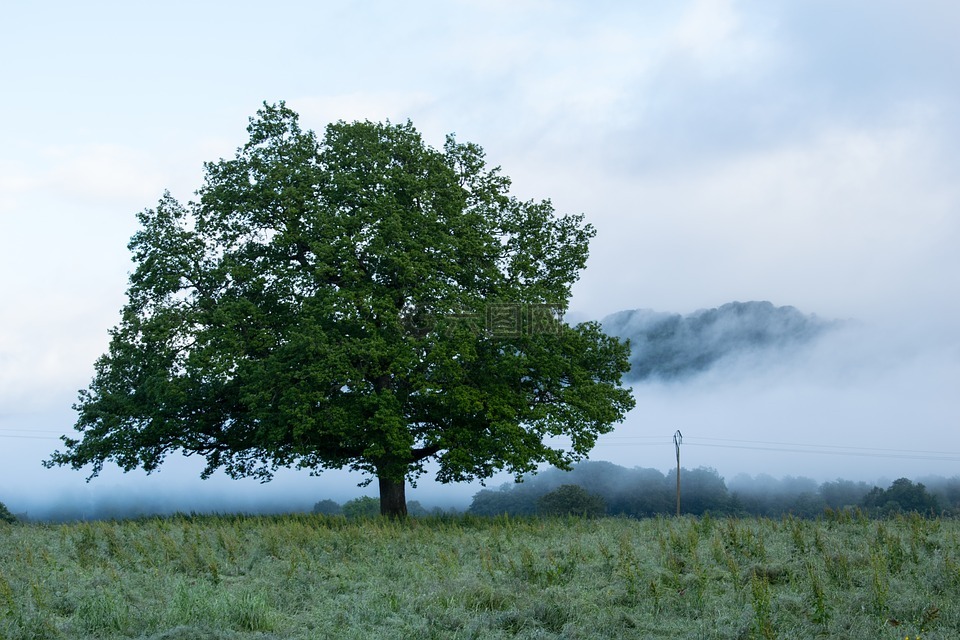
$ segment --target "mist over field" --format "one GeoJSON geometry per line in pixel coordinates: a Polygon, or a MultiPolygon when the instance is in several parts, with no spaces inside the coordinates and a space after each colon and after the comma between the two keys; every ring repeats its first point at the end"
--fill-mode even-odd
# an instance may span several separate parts
{"type": "MultiPolygon", "coordinates": [[[[886,486],[895,478],[954,477],[960,467],[960,445],[930,434],[949,434],[948,425],[959,422],[951,396],[960,365],[959,352],[942,349],[935,333],[906,337],[893,329],[853,320],[838,321],[767,302],[735,302],[686,314],[627,309],[602,319],[606,332],[632,340],[632,369],[625,382],[632,385],[638,403],[625,422],[600,439],[590,458],[627,468],[644,467],[670,474],[675,465],[674,431],[682,431],[681,455],[684,468],[714,468],[732,490],[754,485],[749,478],[772,478],[791,488],[790,478],[802,478],[807,485],[842,479],[886,486]],[[863,439],[864,428],[875,436],[863,439]]],[[[261,484],[251,479],[231,480],[219,474],[206,481],[198,480],[202,461],[174,456],[151,477],[137,471],[125,475],[109,465],[100,477],[85,485],[83,473],[65,469],[43,470],[38,463],[60,444],[50,436],[41,440],[25,440],[31,453],[16,462],[19,474],[0,482],[0,498],[12,511],[40,519],[79,519],[193,511],[272,513],[309,510],[321,498],[343,502],[362,495],[376,495],[376,486],[357,487],[364,477],[343,471],[325,471],[318,477],[282,469],[271,483],[261,484]]],[[[475,494],[485,488],[478,483],[439,485],[427,474],[407,494],[425,506],[466,510],[475,494]]],[[[486,482],[486,489],[514,481],[503,473],[486,482]]]]}
{"type": "Polygon", "coordinates": [[[674,448],[668,436],[679,429],[684,437],[683,455],[686,465],[715,467],[728,479],[740,473],[808,476],[822,481],[840,477],[859,480],[920,476],[931,472],[952,477],[960,467],[960,415],[955,400],[956,381],[960,378],[960,352],[954,337],[934,320],[920,332],[892,317],[878,320],[848,320],[831,326],[803,344],[731,352],[705,370],[692,372],[681,380],[670,376],[633,385],[638,406],[614,434],[602,437],[594,457],[662,468],[674,448]],[[643,439],[656,433],[664,434],[658,442],[643,439]]]}

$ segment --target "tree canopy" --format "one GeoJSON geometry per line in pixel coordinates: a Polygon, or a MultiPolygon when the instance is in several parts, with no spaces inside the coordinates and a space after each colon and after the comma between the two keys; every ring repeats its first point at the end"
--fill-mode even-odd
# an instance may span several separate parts
{"type": "Polygon", "coordinates": [[[589,492],[581,486],[574,484],[565,484],[541,497],[538,501],[538,512],[545,515],[552,515],[556,516],[573,515],[585,517],[600,517],[606,514],[606,503],[602,496],[589,492]]]}
{"type": "Polygon", "coordinates": [[[521,201],[510,194],[511,180],[486,164],[483,149],[449,135],[442,149],[429,147],[411,123],[338,122],[327,126],[322,138],[300,126],[298,115],[282,104],[265,106],[249,121],[249,140],[232,159],[208,163],[197,200],[182,204],[168,193],[138,216],[141,226],[128,245],[135,262],[119,324],[112,330],[108,352],[96,361],[94,378],[77,402],[79,438],[64,437],[66,451],[55,451],[45,465],[92,466],[92,479],[109,459],[125,470],[155,471],[171,451],[205,457],[204,478],[220,468],[233,477],[253,476],[265,481],[280,467],[353,469],[378,478],[384,514],[405,515],[404,483],[415,480],[433,460],[439,482],[481,479],[503,469],[520,476],[545,462],[563,469],[586,456],[600,434],[610,431],[635,404],[620,378],[628,369],[629,345],[603,333],[598,323],[565,324],[562,319],[574,284],[585,264],[594,230],[581,215],[558,215],[549,201],[521,201]]]}
{"type": "Polygon", "coordinates": [[[915,484],[907,478],[899,478],[892,483],[890,487],[885,490],[875,486],[870,492],[865,495],[862,501],[863,506],[870,510],[881,513],[894,513],[902,511],[912,511],[920,513],[938,512],[940,506],[937,497],[928,493],[924,484],[920,483],[915,484]]]}
{"type": "Polygon", "coordinates": [[[341,511],[343,515],[349,518],[374,517],[381,512],[380,500],[369,496],[363,496],[348,501],[342,506],[341,511]]]}

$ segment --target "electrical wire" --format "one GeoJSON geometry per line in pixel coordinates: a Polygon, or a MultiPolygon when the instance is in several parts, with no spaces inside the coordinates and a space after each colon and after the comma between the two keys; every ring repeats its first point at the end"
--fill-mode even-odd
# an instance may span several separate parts
{"type": "Polygon", "coordinates": [[[876,453],[853,450],[811,450],[776,447],[755,447],[739,445],[731,445],[696,443],[688,443],[692,446],[763,451],[811,454],[816,455],[829,455],[903,459],[928,460],[960,462],[960,454],[947,452],[942,455],[925,454],[906,451],[899,453],[876,453]]]}
{"type": "Polygon", "coordinates": [[[66,432],[62,430],[23,428],[0,427],[0,438],[29,439],[39,439],[58,440],[60,436],[66,432]],[[55,435],[41,435],[43,434],[57,434],[55,435]]]}
{"type": "MultiPolygon", "coordinates": [[[[960,462],[960,452],[948,451],[916,450],[838,445],[807,444],[803,443],[764,441],[701,437],[685,437],[684,444],[694,446],[735,449],[825,455],[833,455],[886,458],[949,461],[960,462]]],[[[670,436],[613,436],[608,439],[599,441],[596,446],[668,446],[671,442],[670,436]],[[641,442],[637,440],[653,440],[649,442],[641,442]]]]}
{"type": "MultiPolygon", "coordinates": [[[[791,446],[827,449],[848,449],[860,451],[875,451],[901,453],[906,450],[886,448],[850,446],[842,445],[830,445],[810,444],[747,440],[703,437],[693,437],[694,443],[701,440],[717,442],[733,442],[753,444],[760,444],[780,446],[791,446]]],[[[941,454],[960,455],[960,453],[928,450],[910,450],[909,453],[922,453],[941,454]]],[[[703,446],[718,446],[704,443],[699,443],[703,446]]]]}

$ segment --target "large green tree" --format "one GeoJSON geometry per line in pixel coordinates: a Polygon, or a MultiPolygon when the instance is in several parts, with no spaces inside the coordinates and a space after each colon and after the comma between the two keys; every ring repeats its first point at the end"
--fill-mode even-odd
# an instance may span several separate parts
{"type": "Polygon", "coordinates": [[[549,201],[521,201],[509,195],[510,179],[485,164],[482,148],[448,138],[442,150],[429,147],[411,124],[339,123],[328,125],[322,138],[300,126],[297,115],[282,103],[264,106],[249,123],[249,140],[232,159],[209,163],[197,201],[182,204],[166,193],[155,208],[138,214],[142,226],[129,243],[135,263],[119,325],[112,330],[109,351],[96,361],[94,378],[77,402],[79,439],[64,437],[66,450],[54,452],[45,465],[92,466],[92,479],[109,459],[125,469],[155,470],[173,450],[206,458],[205,478],[220,467],[232,477],[254,476],[266,481],[279,467],[354,469],[378,478],[383,514],[406,515],[404,485],[420,476],[432,459],[440,482],[484,479],[500,469],[523,475],[545,462],[563,468],[580,459],[634,404],[620,380],[628,365],[629,346],[604,334],[595,322],[569,326],[562,321],[573,283],[585,265],[593,229],[580,215],[556,215],[549,201]]]}

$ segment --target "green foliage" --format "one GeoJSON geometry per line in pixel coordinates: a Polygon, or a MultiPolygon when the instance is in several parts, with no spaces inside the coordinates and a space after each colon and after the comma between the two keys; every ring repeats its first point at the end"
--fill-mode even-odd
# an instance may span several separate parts
{"type": "Polygon", "coordinates": [[[512,486],[506,483],[497,490],[484,489],[475,494],[468,510],[469,514],[484,516],[492,516],[504,514],[528,516],[537,514],[537,503],[539,499],[545,492],[535,487],[531,490],[531,486],[525,483],[512,486]]]}
{"type": "MultiPolygon", "coordinates": [[[[681,513],[701,515],[709,511],[716,513],[724,513],[728,511],[730,506],[730,498],[727,488],[723,479],[715,469],[704,467],[700,467],[692,470],[681,469],[681,513]]],[[[676,487],[676,470],[672,469],[667,475],[666,481],[667,487],[676,487]]]]}
{"type": "Polygon", "coordinates": [[[423,473],[433,459],[440,482],[485,478],[502,469],[520,475],[546,463],[564,468],[582,458],[635,405],[620,376],[629,369],[627,344],[604,334],[597,322],[570,326],[552,316],[567,309],[572,285],[584,267],[594,229],[579,215],[557,215],[549,201],[523,202],[510,195],[510,179],[486,165],[481,147],[449,138],[441,151],[426,145],[412,124],[342,123],[328,125],[322,138],[301,128],[296,114],[282,104],[263,107],[249,123],[249,140],[232,159],[208,163],[198,201],[182,204],[169,194],[139,216],[141,227],[128,244],[135,263],[119,325],[112,330],[109,351],[95,362],[95,378],[77,402],[79,439],[65,437],[66,451],[53,453],[46,465],[91,466],[94,477],[108,460],[125,469],[155,470],[172,450],[201,455],[206,459],[205,477],[222,467],[229,476],[268,479],[278,467],[349,468],[376,476],[390,512],[402,515],[404,482],[423,473]],[[573,446],[554,448],[544,442],[550,436],[569,436],[573,446]],[[505,329],[485,319],[516,320],[505,329]]]}
{"type": "Polygon", "coordinates": [[[379,499],[368,496],[364,496],[346,502],[342,507],[342,511],[343,515],[349,518],[371,518],[381,515],[381,507],[379,499]]]}
{"type": "Polygon", "coordinates": [[[313,513],[329,515],[341,515],[343,511],[341,505],[335,501],[330,499],[329,498],[316,502],[312,510],[313,513]]]}
{"type": "Polygon", "coordinates": [[[8,509],[1,501],[0,504],[0,522],[13,523],[17,521],[17,519],[8,509]]]}
{"type": "MultiPolygon", "coordinates": [[[[675,471],[665,475],[657,470],[640,468],[626,469],[608,462],[590,462],[576,464],[570,472],[554,469],[526,478],[522,483],[502,486],[499,490],[482,490],[474,495],[469,512],[478,515],[495,515],[505,513],[512,515],[532,515],[540,512],[539,501],[548,493],[565,484],[586,488],[605,502],[605,514],[641,517],[675,513],[676,488],[675,471]]],[[[682,513],[702,515],[707,512],[717,514],[728,513],[734,509],[734,504],[721,477],[713,468],[682,469],[682,513]]]]}
{"type": "Polygon", "coordinates": [[[753,613],[752,625],[754,633],[752,637],[771,639],[776,638],[772,618],[770,585],[766,577],[753,573],[751,577],[751,586],[753,613]]]}
{"type": "Polygon", "coordinates": [[[875,513],[890,514],[902,512],[932,513],[939,511],[939,502],[935,496],[927,493],[926,488],[922,483],[915,484],[907,478],[901,478],[894,481],[890,487],[885,490],[875,487],[863,498],[861,505],[875,513]]]}
{"type": "MultiPolygon", "coordinates": [[[[871,501],[881,500],[866,509],[873,515],[891,515],[900,511],[924,514],[960,514],[960,478],[927,478],[928,486],[901,478],[887,491],[876,488],[871,491],[867,483],[839,480],[818,485],[813,479],[792,477],[777,479],[763,475],[753,478],[743,474],[734,477],[729,486],[714,468],[682,469],[682,512],[693,515],[718,514],[775,517],[790,515],[806,519],[824,518],[842,522],[865,517],[860,507],[869,492],[871,501]]],[[[539,513],[539,499],[564,484],[578,485],[603,498],[606,504],[606,514],[638,517],[675,514],[675,470],[665,474],[655,469],[636,467],[629,469],[608,462],[586,461],[573,466],[570,471],[551,469],[523,478],[523,482],[503,485],[496,490],[484,489],[474,495],[468,512],[477,515],[534,515],[539,513]]]]}
{"type": "Polygon", "coordinates": [[[591,493],[577,485],[568,484],[563,485],[541,497],[538,501],[538,512],[545,515],[575,515],[589,517],[598,517],[604,515],[606,511],[606,502],[601,496],[591,493]]]}

